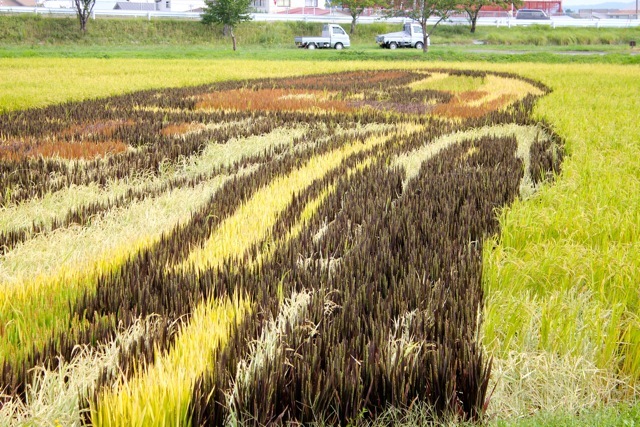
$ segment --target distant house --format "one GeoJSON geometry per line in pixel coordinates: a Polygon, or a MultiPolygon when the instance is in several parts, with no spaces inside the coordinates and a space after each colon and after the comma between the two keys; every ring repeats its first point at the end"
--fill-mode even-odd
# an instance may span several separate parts
{"type": "MultiPolygon", "coordinates": [[[[563,12],[562,0],[523,0],[522,4],[519,5],[518,8],[527,9],[534,9],[543,10],[547,15],[552,16],[558,14],[562,14],[563,12]]],[[[504,12],[509,15],[517,13],[512,3],[509,12],[500,6],[490,4],[482,7],[482,11],[486,17],[487,12],[504,12]]]]}

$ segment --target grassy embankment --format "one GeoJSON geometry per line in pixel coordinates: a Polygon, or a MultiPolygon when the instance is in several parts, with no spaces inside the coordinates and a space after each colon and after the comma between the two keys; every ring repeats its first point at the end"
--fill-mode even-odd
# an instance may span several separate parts
{"type": "MultiPolygon", "coordinates": [[[[500,340],[490,344],[500,360],[514,362],[513,354],[548,363],[549,371],[513,363],[511,374],[502,377],[499,384],[509,384],[509,378],[517,379],[504,392],[510,396],[494,395],[494,403],[507,402],[512,406],[502,409],[507,413],[520,405],[539,405],[553,415],[539,415],[534,425],[612,425],[637,420],[637,408],[600,408],[600,401],[583,410],[562,399],[575,389],[594,385],[571,377],[576,366],[589,366],[598,371],[612,366],[637,378],[638,349],[631,346],[628,359],[620,360],[607,344],[637,343],[637,291],[634,279],[640,276],[640,250],[637,231],[640,224],[638,194],[639,137],[634,116],[639,107],[638,67],[528,64],[524,65],[483,65],[481,67],[515,72],[544,81],[555,91],[541,101],[536,111],[567,139],[569,157],[555,186],[547,188],[531,199],[517,203],[503,212],[501,241],[486,256],[487,297],[488,303],[486,334],[500,340]],[[517,319],[504,316],[505,311],[518,313],[517,319]],[[542,395],[550,396],[547,401],[529,398],[542,395]],[[514,330],[524,325],[515,338],[514,330]],[[572,327],[558,328],[558,322],[572,327]],[[537,380],[528,382],[524,379],[532,376],[537,380]],[[585,414],[575,419],[576,412],[585,414]]],[[[222,79],[284,74],[277,62],[223,60],[214,62],[179,60],[168,61],[75,59],[71,60],[13,59],[3,61],[0,71],[13,84],[2,88],[1,109],[12,109],[123,92],[148,87],[191,84],[222,79]],[[34,82],[35,76],[46,73],[49,79],[34,82]],[[25,95],[24,89],[36,88],[25,95]]],[[[309,61],[288,64],[287,70],[303,73],[365,67],[390,67],[386,62],[341,62],[309,61]]],[[[461,63],[455,67],[478,68],[478,63],[461,63]]]]}
{"type": "MultiPolygon", "coordinates": [[[[198,21],[179,20],[113,19],[102,18],[89,23],[88,32],[84,35],[78,31],[76,20],[71,18],[50,18],[38,16],[0,16],[0,57],[91,57],[104,58],[115,57],[168,59],[173,58],[228,58],[231,50],[230,40],[222,36],[221,28],[204,26],[198,21]]],[[[441,25],[435,31],[428,59],[449,61],[476,60],[495,62],[590,62],[639,63],[639,55],[630,55],[629,40],[640,40],[640,27],[615,29],[601,28],[553,28],[541,25],[529,27],[478,27],[475,34],[471,34],[467,25],[441,25]]],[[[298,35],[318,35],[322,24],[299,22],[250,22],[237,27],[236,34],[240,49],[232,55],[237,58],[278,60],[307,59],[310,54],[305,51],[298,51],[293,44],[293,38],[298,35]]],[[[378,48],[373,41],[377,34],[399,30],[400,24],[375,23],[358,25],[352,39],[352,47],[342,52],[326,51],[314,53],[314,58],[333,60],[396,60],[399,56],[405,60],[417,60],[424,56],[413,49],[391,52],[378,48]]]]}

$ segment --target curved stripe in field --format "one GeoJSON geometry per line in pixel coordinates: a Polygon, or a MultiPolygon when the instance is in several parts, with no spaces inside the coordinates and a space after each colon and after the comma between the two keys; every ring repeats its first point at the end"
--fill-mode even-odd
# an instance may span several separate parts
{"type": "Polygon", "coordinates": [[[234,215],[223,222],[201,249],[194,250],[180,267],[185,268],[193,266],[199,269],[219,266],[230,253],[240,256],[256,242],[266,237],[267,233],[273,225],[278,214],[290,203],[291,197],[311,184],[314,180],[319,179],[336,167],[351,155],[373,148],[387,140],[383,137],[377,136],[366,139],[364,142],[350,144],[329,153],[312,158],[308,163],[285,177],[277,178],[264,188],[259,190],[251,199],[242,205],[234,215]]]}
{"type": "Polygon", "coordinates": [[[548,141],[550,137],[541,127],[531,125],[527,126],[514,124],[502,124],[504,125],[487,126],[470,130],[461,131],[440,137],[429,143],[408,153],[400,154],[394,158],[391,165],[404,167],[406,171],[405,186],[417,175],[423,162],[435,156],[450,145],[460,143],[465,140],[477,140],[489,136],[499,138],[514,136],[518,143],[516,156],[523,161],[524,169],[524,175],[520,185],[520,197],[526,198],[535,192],[536,186],[531,176],[531,162],[530,153],[532,144],[537,141],[548,141]]]}

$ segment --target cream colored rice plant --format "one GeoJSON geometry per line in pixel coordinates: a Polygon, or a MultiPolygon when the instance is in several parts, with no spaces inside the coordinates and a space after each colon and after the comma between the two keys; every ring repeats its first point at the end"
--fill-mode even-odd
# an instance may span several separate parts
{"type": "Polygon", "coordinates": [[[271,360],[277,359],[286,350],[282,345],[288,330],[298,327],[304,320],[313,296],[313,291],[303,290],[299,292],[293,292],[291,296],[282,302],[277,317],[267,321],[259,338],[249,344],[248,358],[241,360],[238,364],[236,375],[231,388],[225,394],[229,411],[228,425],[236,425],[238,421],[237,409],[233,403],[237,399],[240,389],[248,390],[252,388],[251,381],[256,377],[255,373],[263,370],[265,365],[271,360]]]}
{"type": "Polygon", "coordinates": [[[25,401],[14,396],[0,407],[0,425],[4,427],[79,427],[83,425],[84,414],[82,408],[86,407],[86,399],[93,395],[96,385],[103,371],[117,374],[119,356],[158,324],[157,315],[135,321],[127,330],[120,331],[115,339],[98,347],[80,346],[75,349],[73,358],[69,361],[60,360],[57,369],[53,370],[42,367],[36,367],[33,382],[27,385],[25,401]]]}

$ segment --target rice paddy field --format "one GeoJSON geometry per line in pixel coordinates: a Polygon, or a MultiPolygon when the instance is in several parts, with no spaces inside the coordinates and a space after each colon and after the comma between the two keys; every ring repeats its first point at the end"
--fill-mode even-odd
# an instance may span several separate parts
{"type": "Polygon", "coordinates": [[[632,425],[637,421],[637,382],[640,377],[640,130],[640,67],[634,65],[508,64],[348,61],[295,61],[6,58],[0,65],[0,378],[0,426],[430,425],[434,423],[482,425],[632,425]]]}

